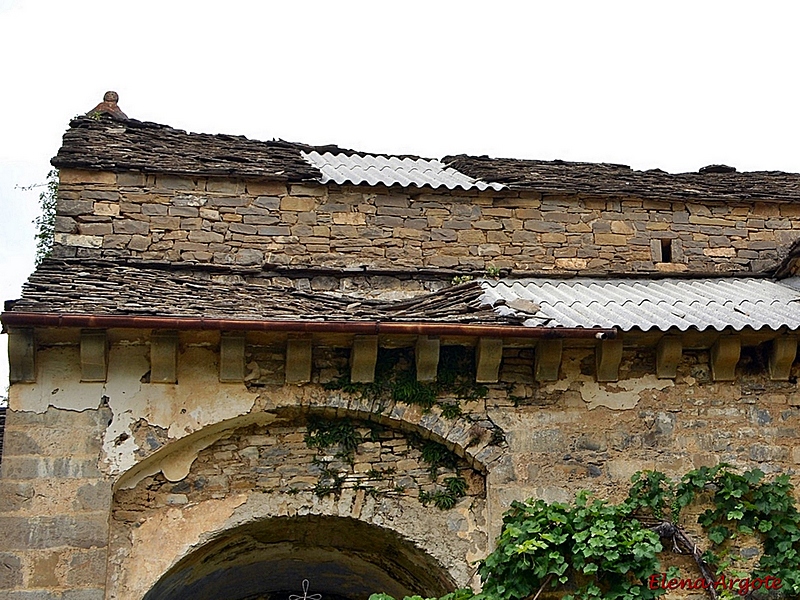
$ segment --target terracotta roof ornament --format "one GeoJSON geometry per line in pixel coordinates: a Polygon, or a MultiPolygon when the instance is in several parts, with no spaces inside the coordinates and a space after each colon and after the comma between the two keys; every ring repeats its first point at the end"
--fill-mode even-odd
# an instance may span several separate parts
{"type": "Polygon", "coordinates": [[[118,106],[119,95],[114,91],[108,91],[104,94],[103,101],[90,111],[86,113],[88,116],[96,118],[102,116],[110,116],[117,119],[127,119],[127,116],[118,106]]]}

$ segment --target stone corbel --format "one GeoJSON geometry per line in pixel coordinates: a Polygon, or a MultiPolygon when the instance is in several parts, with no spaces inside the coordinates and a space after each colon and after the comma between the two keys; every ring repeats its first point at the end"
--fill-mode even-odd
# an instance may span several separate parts
{"type": "Polygon", "coordinates": [[[619,368],[622,358],[623,344],[622,340],[615,339],[613,340],[603,340],[598,343],[595,349],[596,367],[596,380],[599,382],[613,382],[619,380],[619,368]]]}
{"type": "Polygon", "coordinates": [[[661,379],[672,379],[676,377],[678,365],[682,357],[682,339],[678,336],[672,336],[668,335],[661,338],[657,345],[656,354],[656,369],[657,377],[661,379]]]}
{"type": "Polygon", "coordinates": [[[479,338],[476,350],[476,383],[496,383],[499,379],[499,374],[503,351],[503,340],[498,338],[479,338]]]}
{"type": "Polygon", "coordinates": [[[244,381],[245,373],[245,350],[246,334],[243,332],[221,332],[220,342],[219,377],[220,382],[240,382],[244,381]]]}
{"type": "Polygon", "coordinates": [[[8,334],[9,377],[10,383],[25,382],[36,382],[36,354],[35,335],[33,329],[9,329],[8,334]]]}
{"type": "Polygon", "coordinates": [[[178,343],[178,331],[157,330],[151,333],[150,344],[150,362],[151,370],[150,379],[151,383],[163,383],[172,384],[177,383],[177,365],[178,343]]]}
{"type": "Polygon", "coordinates": [[[420,336],[417,340],[415,351],[415,363],[418,382],[431,382],[436,381],[438,367],[440,348],[440,341],[438,337],[420,336]]]}
{"type": "Polygon", "coordinates": [[[351,374],[351,382],[358,383],[370,383],[374,382],[378,351],[378,336],[368,336],[354,336],[350,358],[351,374]]]}
{"type": "Polygon", "coordinates": [[[793,336],[780,336],[772,340],[770,348],[769,359],[769,372],[771,380],[785,381],[789,379],[791,368],[796,356],[797,352],[798,339],[793,336]]]}
{"type": "Polygon", "coordinates": [[[735,379],[735,372],[736,366],[740,357],[741,347],[741,343],[739,337],[735,335],[724,335],[719,337],[711,349],[710,357],[712,377],[714,381],[731,381],[735,379]]]}
{"type": "Polygon", "coordinates": [[[287,340],[285,372],[285,381],[288,385],[292,383],[296,384],[309,382],[311,378],[312,364],[312,338],[304,337],[302,338],[291,338],[287,340]]]}
{"type": "Polygon", "coordinates": [[[94,330],[86,329],[81,331],[80,346],[81,382],[105,382],[107,379],[108,357],[108,344],[106,330],[94,330]]]}
{"type": "Polygon", "coordinates": [[[555,340],[541,340],[537,342],[535,349],[535,353],[534,376],[537,381],[555,381],[558,379],[563,349],[563,341],[559,339],[555,340]]]}

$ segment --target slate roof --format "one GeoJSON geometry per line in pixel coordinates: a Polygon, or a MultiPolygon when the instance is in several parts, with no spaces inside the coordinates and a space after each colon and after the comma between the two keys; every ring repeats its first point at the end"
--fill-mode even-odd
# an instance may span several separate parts
{"type": "Polygon", "coordinates": [[[253,177],[290,182],[330,182],[355,184],[445,187],[449,189],[516,189],[558,194],[582,194],[596,196],[634,196],[653,199],[714,200],[800,200],[800,174],[777,172],[737,173],[723,167],[705,169],[703,173],[669,174],[659,170],[637,171],[623,165],[506,159],[458,155],[439,160],[359,152],[334,146],[313,146],[282,141],[258,141],[239,136],[190,133],[159,124],[128,119],[78,117],[74,119],[52,164],[57,167],[195,175],[253,177]]]}
{"type": "Polygon", "coordinates": [[[74,260],[48,260],[24,284],[22,298],[6,308],[13,312],[89,315],[150,316],[295,321],[362,321],[515,325],[534,327],[598,328],[627,330],[666,330],[781,329],[800,330],[800,278],[791,278],[778,282],[763,278],[716,278],[639,280],[635,279],[519,279],[483,280],[446,288],[438,292],[402,301],[386,301],[357,298],[337,293],[308,293],[289,288],[274,287],[225,271],[200,271],[183,268],[102,262],[80,263],[74,260]]]}
{"type": "Polygon", "coordinates": [[[800,278],[791,278],[779,282],[761,278],[713,278],[681,279],[667,278],[654,280],[616,279],[581,279],[561,280],[555,279],[485,280],[483,302],[492,305],[500,314],[525,318],[525,326],[600,328],[616,327],[624,331],[635,329],[666,331],[673,328],[683,331],[690,329],[721,331],[728,328],[739,331],[745,328],[777,330],[784,326],[794,331],[800,329],[800,278]],[[529,317],[531,305],[539,306],[539,311],[529,317]]]}
{"type": "Polygon", "coordinates": [[[533,190],[544,193],[584,194],[594,196],[633,196],[650,199],[719,200],[800,200],[800,174],[775,171],[763,172],[739,172],[720,165],[706,168],[697,173],[670,174],[657,169],[644,171],[633,170],[626,165],[556,161],[525,160],[458,155],[443,158],[443,162],[468,175],[485,181],[501,183],[513,189],[533,190]]]}
{"type": "Polygon", "coordinates": [[[521,318],[500,315],[480,301],[482,290],[478,283],[468,283],[406,301],[380,301],[319,292],[312,293],[244,281],[242,277],[231,273],[200,272],[187,269],[102,262],[79,262],[67,260],[47,260],[33,273],[23,287],[22,298],[6,308],[12,312],[51,313],[55,314],[193,317],[261,320],[427,322],[474,324],[519,324],[521,318]]]}
{"type": "Polygon", "coordinates": [[[50,163],[57,168],[65,167],[117,171],[131,171],[219,176],[261,177],[273,180],[302,182],[317,180],[320,172],[301,157],[299,145],[281,141],[254,141],[241,136],[190,133],[155,123],[126,119],[78,117],[71,121],[69,130],[64,134],[62,146],[50,163]]]}

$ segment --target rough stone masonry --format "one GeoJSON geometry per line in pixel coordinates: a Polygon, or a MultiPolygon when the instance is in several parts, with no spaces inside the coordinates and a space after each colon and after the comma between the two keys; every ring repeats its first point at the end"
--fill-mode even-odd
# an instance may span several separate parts
{"type": "MultiPolygon", "coordinates": [[[[474,564],[490,551],[510,502],[531,497],[568,502],[582,488],[618,500],[634,471],[655,468],[677,477],[692,468],[722,462],[797,477],[800,404],[795,320],[800,302],[772,305],[777,324],[702,326],[712,316],[699,298],[683,316],[693,327],[659,329],[656,308],[650,314],[608,282],[608,303],[626,308],[612,327],[558,325],[559,316],[539,297],[487,305],[481,278],[502,276],[510,288],[521,290],[527,277],[624,278],[642,282],[677,274],[700,286],[721,276],[733,287],[767,280],[800,235],[796,175],[735,173],[724,169],[679,177],[612,166],[457,157],[442,163],[407,156],[434,184],[357,181],[330,182],[302,157],[312,150],[355,162],[353,151],[195,134],[115,116],[74,120],[54,164],[60,168],[55,253],[2,315],[8,335],[12,378],[0,476],[0,596],[14,600],[252,598],[298,592],[303,577],[329,597],[364,600],[369,592],[438,594],[478,582],[474,564]],[[462,357],[471,396],[441,386],[429,409],[391,391],[387,373],[407,373],[408,390],[435,383],[448,374],[445,356],[462,357]],[[312,445],[314,426],[337,432],[331,445],[312,445]],[[460,188],[435,184],[458,176],[472,178],[460,188]],[[452,277],[476,277],[474,286],[452,286],[452,277]]],[[[577,291],[562,302],[605,314],[606,303],[589,303],[577,291]]],[[[691,574],[691,562],[665,553],[665,561],[691,574]]],[[[793,278],[774,283],[800,299],[793,278]]]]}

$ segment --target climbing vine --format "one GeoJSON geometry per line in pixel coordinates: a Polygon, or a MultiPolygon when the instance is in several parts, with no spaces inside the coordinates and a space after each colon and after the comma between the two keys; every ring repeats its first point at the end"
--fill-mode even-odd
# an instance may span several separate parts
{"type": "MultiPolygon", "coordinates": [[[[548,503],[540,499],[514,503],[503,519],[503,527],[494,552],[479,564],[482,591],[458,590],[440,600],[536,600],[547,590],[564,600],[614,599],[621,600],[643,600],[659,597],[672,588],[698,590],[712,598],[796,598],[800,593],[800,517],[788,477],[784,474],[768,481],[759,469],[738,473],[728,464],[692,470],[676,482],[656,470],[635,473],[626,499],[617,504],[591,497],[587,492],[580,492],[572,504],[548,503]],[[691,556],[699,572],[680,580],[675,566],[662,573],[659,556],[666,548],[691,556]],[[754,542],[760,547],[760,559],[747,573],[735,550],[754,542]],[[683,513],[698,514],[697,521],[706,537],[706,541],[693,540],[682,526],[690,518],[683,513]],[[703,553],[698,547],[702,542],[708,548],[703,553]]],[[[392,600],[384,594],[374,594],[370,600],[392,600]]]]}
{"type": "MultiPolygon", "coordinates": [[[[336,448],[333,458],[352,466],[359,446],[362,442],[379,440],[380,426],[368,423],[370,431],[368,436],[362,435],[354,423],[348,419],[328,420],[311,415],[308,420],[304,441],[309,448],[316,448],[321,451],[336,448]]],[[[458,456],[442,444],[431,440],[425,440],[417,434],[411,433],[407,437],[408,443],[419,450],[421,460],[427,465],[431,481],[437,483],[441,468],[458,472],[458,456]]],[[[453,508],[460,498],[466,496],[468,484],[463,477],[456,475],[444,479],[433,491],[419,490],[419,500],[425,506],[432,504],[442,510],[453,508]]],[[[339,493],[343,488],[346,478],[346,472],[336,469],[330,459],[322,459],[315,457],[313,461],[319,471],[319,478],[313,490],[320,497],[339,493]]],[[[382,470],[372,469],[366,475],[371,479],[381,479],[395,474],[396,469],[390,467],[382,470]]],[[[362,488],[373,495],[379,494],[373,487],[362,488]]],[[[394,491],[400,493],[405,489],[395,487],[394,491]]]]}
{"type": "Polygon", "coordinates": [[[50,256],[54,245],[56,212],[59,183],[59,174],[57,169],[51,169],[47,175],[46,182],[29,186],[17,186],[24,191],[45,187],[39,194],[39,203],[41,214],[32,221],[36,227],[35,239],[36,243],[35,265],[39,266],[44,259],[50,256]]]}

